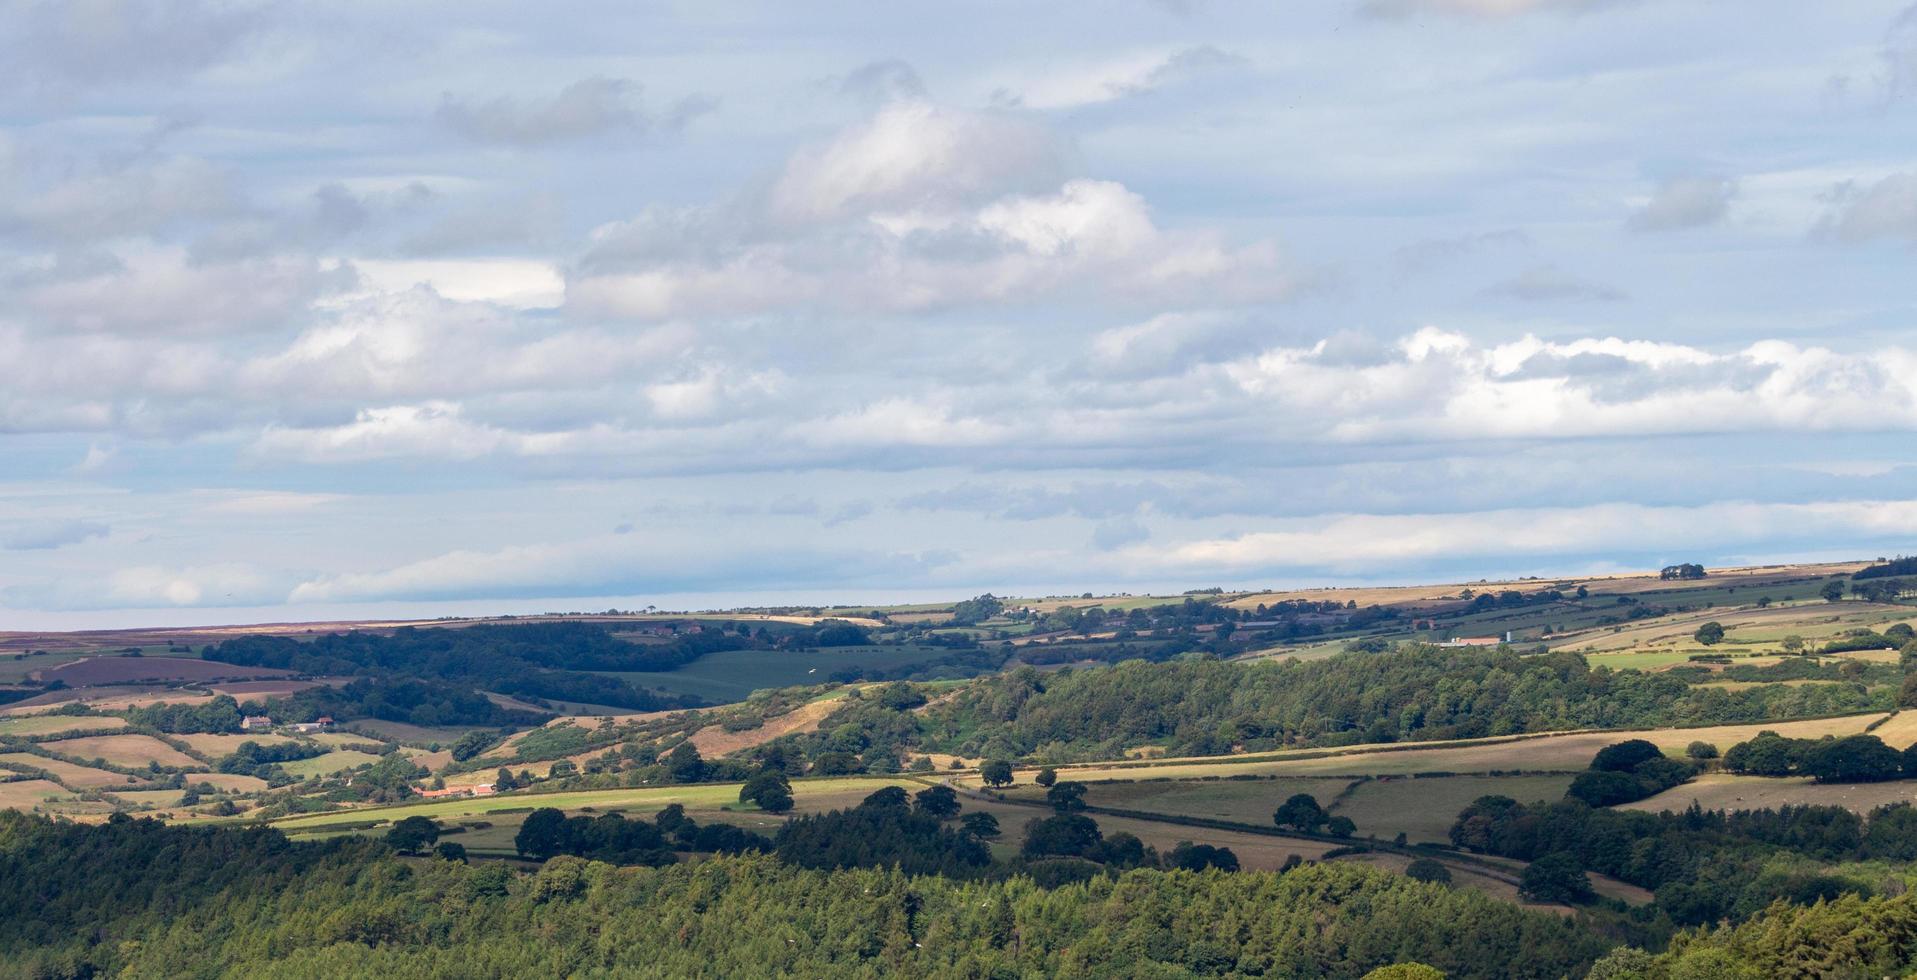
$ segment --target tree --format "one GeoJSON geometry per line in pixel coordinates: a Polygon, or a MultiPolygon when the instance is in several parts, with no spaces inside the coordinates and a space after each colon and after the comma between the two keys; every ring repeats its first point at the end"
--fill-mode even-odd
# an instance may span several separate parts
{"type": "Polygon", "coordinates": [[[1554,852],[1532,861],[1525,869],[1521,878],[1520,895],[1533,901],[1563,904],[1579,904],[1595,898],[1587,876],[1575,856],[1565,852],[1554,852]]]}
{"type": "Polygon", "coordinates": [[[1273,814],[1274,824],[1281,828],[1289,827],[1304,832],[1314,832],[1326,822],[1327,816],[1314,797],[1307,793],[1297,793],[1288,798],[1273,814]]]}
{"type": "Polygon", "coordinates": [[[1001,831],[998,821],[992,814],[982,811],[965,813],[960,822],[960,831],[982,839],[989,839],[999,837],[1001,831]]]}
{"type": "Polygon", "coordinates": [[[986,786],[999,787],[1010,785],[1013,781],[1012,766],[1010,762],[1002,760],[991,760],[982,763],[980,767],[980,775],[986,786]]]}
{"type": "Polygon", "coordinates": [[[1688,757],[1694,760],[1701,761],[1719,758],[1719,751],[1715,745],[1707,741],[1697,740],[1688,744],[1686,752],[1688,757]]]}
{"type": "Polygon", "coordinates": [[[1837,580],[1833,580],[1826,583],[1820,591],[1820,595],[1826,602],[1835,603],[1841,601],[1845,593],[1843,582],[1837,580]]]}
{"type": "Polygon", "coordinates": [[[905,811],[910,809],[910,800],[905,790],[897,786],[887,786],[868,794],[860,803],[860,808],[895,810],[905,811]]]}
{"type": "Polygon", "coordinates": [[[566,818],[563,812],[554,808],[539,808],[528,814],[514,838],[515,848],[521,856],[543,861],[566,851],[569,845],[569,835],[566,818]]]}
{"type": "Polygon", "coordinates": [[[1726,632],[1722,624],[1716,621],[1709,621],[1699,626],[1694,633],[1694,640],[1706,646],[1715,645],[1723,640],[1726,632]]]}
{"type": "Polygon", "coordinates": [[[1819,743],[1809,750],[1800,764],[1801,771],[1812,776],[1820,783],[1878,782],[1897,778],[1902,767],[1902,756],[1875,735],[1860,734],[1819,743]]]}
{"type": "Polygon", "coordinates": [[[1057,781],[1057,774],[1055,769],[1051,767],[1045,767],[1040,770],[1034,778],[1034,782],[1041,787],[1050,787],[1057,781]]]}
{"type": "Polygon", "coordinates": [[[950,786],[938,785],[921,791],[914,796],[914,811],[942,821],[957,817],[961,809],[956,793],[950,786]]]}
{"type": "Polygon", "coordinates": [[[1327,832],[1332,836],[1340,838],[1350,838],[1355,832],[1355,822],[1348,817],[1341,815],[1329,817],[1326,827],[1327,832]]]}
{"type": "Polygon", "coordinates": [[[1782,638],[1780,645],[1785,652],[1791,654],[1801,653],[1805,648],[1805,641],[1802,636],[1795,634],[1789,634],[1782,638]]]}
{"type": "Polygon", "coordinates": [[[1631,739],[1604,747],[1596,755],[1590,765],[1591,770],[1619,772],[1634,772],[1642,763],[1662,757],[1662,752],[1655,744],[1643,739],[1631,739]]]}
{"type": "Polygon", "coordinates": [[[1230,849],[1206,844],[1195,844],[1189,841],[1179,841],[1167,859],[1172,868],[1194,871],[1202,871],[1212,868],[1233,872],[1238,871],[1240,866],[1238,858],[1230,849]]]}
{"type": "Polygon", "coordinates": [[[794,802],[789,780],[782,771],[767,769],[756,774],[740,788],[739,799],[743,802],[751,802],[764,811],[777,814],[787,812],[792,809],[794,802]]]}
{"type": "Polygon", "coordinates": [[[415,815],[403,818],[395,823],[384,836],[387,843],[403,854],[414,854],[432,845],[438,838],[440,831],[436,823],[428,817],[415,815]]]}
{"type": "Polygon", "coordinates": [[[1066,813],[1085,810],[1086,806],[1083,798],[1087,790],[1086,784],[1073,781],[1058,782],[1047,790],[1047,800],[1057,813],[1066,813]]]}
{"type": "Polygon", "coordinates": [[[494,788],[496,792],[507,792],[517,788],[517,783],[512,773],[506,767],[501,767],[497,772],[494,788]]]}
{"type": "Polygon", "coordinates": [[[1449,885],[1452,880],[1452,874],[1444,864],[1433,859],[1420,857],[1410,862],[1404,872],[1407,877],[1424,882],[1449,885]]]}
{"type": "Polygon", "coordinates": [[[467,859],[466,849],[458,842],[440,842],[435,849],[435,854],[443,860],[466,863],[467,859]]]}
{"type": "Polygon", "coordinates": [[[694,783],[699,781],[705,776],[706,766],[697,748],[689,741],[681,741],[668,755],[665,763],[669,778],[676,783],[694,783]]]}
{"type": "Polygon", "coordinates": [[[451,754],[454,761],[464,762],[477,756],[491,746],[496,737],[490,733],[480,730],[473,730],[462,735],[451,747],[451,754]]]}
{"type": "Polygon", "coordinates": [[[1379,967],[1364,975],[1360,980],[1445,980],[1446,975],[1443,971],[1423,963],[1408,962],[1379,967]]]}

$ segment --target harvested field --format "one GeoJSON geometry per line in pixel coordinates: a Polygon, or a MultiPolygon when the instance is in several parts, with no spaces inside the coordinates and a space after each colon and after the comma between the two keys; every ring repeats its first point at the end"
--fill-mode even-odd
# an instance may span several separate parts
{"type": "Polygon", "coordinates": [[[44,681],[63,681],[71,688],[137,683],[173,683],[193,681],[239,680],[290,676],[292,672],[275,668],[242,666],[195,659],[168,657],[89,657],[35,672],[34,677],[44,681]]]}
{"type": "Polygon", "coordinates": [[[442,750],[434,752],[413,748],[404,748],[399,750],[416,764],[433,772],[438,772],[453,762],[451,750],[442,750]]]}
{"type": "Polygon", "coordinates": [[[1896,713],[1882,725],[1870,731],[1887,744],[1899,749],[1904,749],[1917,742],[1917,710],[1907,709],[1896,713]]]}
{"type": "Polygon", "coordinates": [[[62,785],[73,790],[140,785],[143,781],[133,777],[27,753],[0,754],[0,763],[15,771],[36,769],[46,772],[62,785]]]}
{"type": "Polygon", "coordinates": [[[127,805],[132,806],[170,807],[178,804],[184,795],[183,790],[134,790],[113,792],[112,796],[127,805]]]}
{"type": "Polygon", "coordinates": [[[143,767],[155,762],[165,766],[193,768],[201,765],[200,761],[150,736],[135,734],[86,737],[41,743],[46,750],[81,759],[103,759],[110,763],[131,768],[143,767]]]}
{"type": "Polygon", "coordinates": [[[385,746],[377,739],[346,732],[318,732],[302,737],[319,744],[340,748],[376,751],[385,746]]]}
{"type": "Polygon", "coordinates": [[[30,809],[34,806],[67,794],[67,790],[56,783],[41,779],[31,779],[0,783],[0,809],[30,809]]]}
{"type": "Polygon", "coordinates": [[[1891,803],[1917,803],[1917,781],[1906,780],[1877,783],[1820,785],[1800,777],[1778,778],[1712,773],[1644,800],[1619,807],[1650,812],[1685,810],[1694,802],[1705,809],[1760,809],[1796,805],[1841,806],[1860,813],[1891,803]]]}
{"type": "Polygon", "coordinates": [[[8,718],[0,721],[0,734],[27,736],[48,735],[74,731],[93,731],[122,728],[127,724],[124,719],[111,716],[71,716],[44,715],[8,718]]]}
{"type": "Polygon", "coordinates": [[[19,716],[44,714],[56,706],[71,702],[82,702],[100,711],[118,711],[133,707],[162,703],[189,703],[210,700],[212,695],[192,691],[163,689],[139,686],[106,686],[78,690],[70,689],[49,692],[8,705],[0,709],[0,716],[19,716]]]}

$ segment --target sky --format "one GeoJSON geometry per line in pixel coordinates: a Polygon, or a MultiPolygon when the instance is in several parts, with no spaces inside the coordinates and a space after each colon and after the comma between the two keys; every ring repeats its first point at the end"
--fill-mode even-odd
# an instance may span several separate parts
{"type": "Polygon", "coordinates": [[[0,0],[0,630],[568,610],[1446,580],[1892,555],[1917,547],[1917,5],[1894,1],[1454,0],[1241,3],[295,3],[0,0]]]}

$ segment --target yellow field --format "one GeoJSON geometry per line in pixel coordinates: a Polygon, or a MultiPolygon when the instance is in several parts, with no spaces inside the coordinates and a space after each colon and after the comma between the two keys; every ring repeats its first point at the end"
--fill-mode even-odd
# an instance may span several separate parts
{"type": "Polygon", "coordinates": [[[0,762],[46,771],[63,785],[74,790],[138,784],[138,779],[109,771],[80,766],[60,760],[49,759],[27,753],[0,754],[0,762]]]}
{"type": "Polygon", "coordinates": [[[191,773],[186,777],[189,785],[209,784],[222,791],[240,793],[256,792],[266,788],[266,781],[253,776],[240,774],[208,773],[191,773]]]}
{"type": "Polygon", "coordinates": [[[193,767],[201,765],[199,761],[150,736],[135,734],[75,738],[41,744],[46,750],[81,759],[103,759],[112,764],[130,767],[143,767],[154,761],[166,766],[193,767]]]}
{"type": "Polygon", "coordinates": [[[1917,803],[1917,781],[1894,781],[1878,783],[1817,785],[1806,778],[1775,778],[1712,773],[1644,800],[1629,804],[1622,808],[1651,812],[1684,810],[1694,802],[1705,809],[1760,809],[1794,805],[1841,806],[1863,814],[1881,805],[1900,802],[1917,803]]]}

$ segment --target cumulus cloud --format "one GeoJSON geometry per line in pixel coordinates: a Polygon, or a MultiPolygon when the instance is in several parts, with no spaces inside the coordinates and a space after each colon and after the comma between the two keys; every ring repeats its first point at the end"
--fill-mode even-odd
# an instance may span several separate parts
{"type": "Polygon", "coordinates": [[[1668,180],[1661,184],[1648,202],[1631,215],[1627,224],[1633,231],[1662,231],[1698,227],[1716,223],[1726,215],[1737,190],[1735,182],[1726,177],[1682,177],[1668,180]]]}
{"type": "Polygon", "coordinates": [[[447,128],[476,142],[532,146],[584,139],[608,133],[642,135],[653,130],[676,131],[715,106],[708,97],[691,95],[659,116],[650,115],[637,104],[640,87],[629,80],[594,77],[572,83],[550,98],[525,100],[506,95],[483,101],[444,93],[435,116],[447,128]]]}

